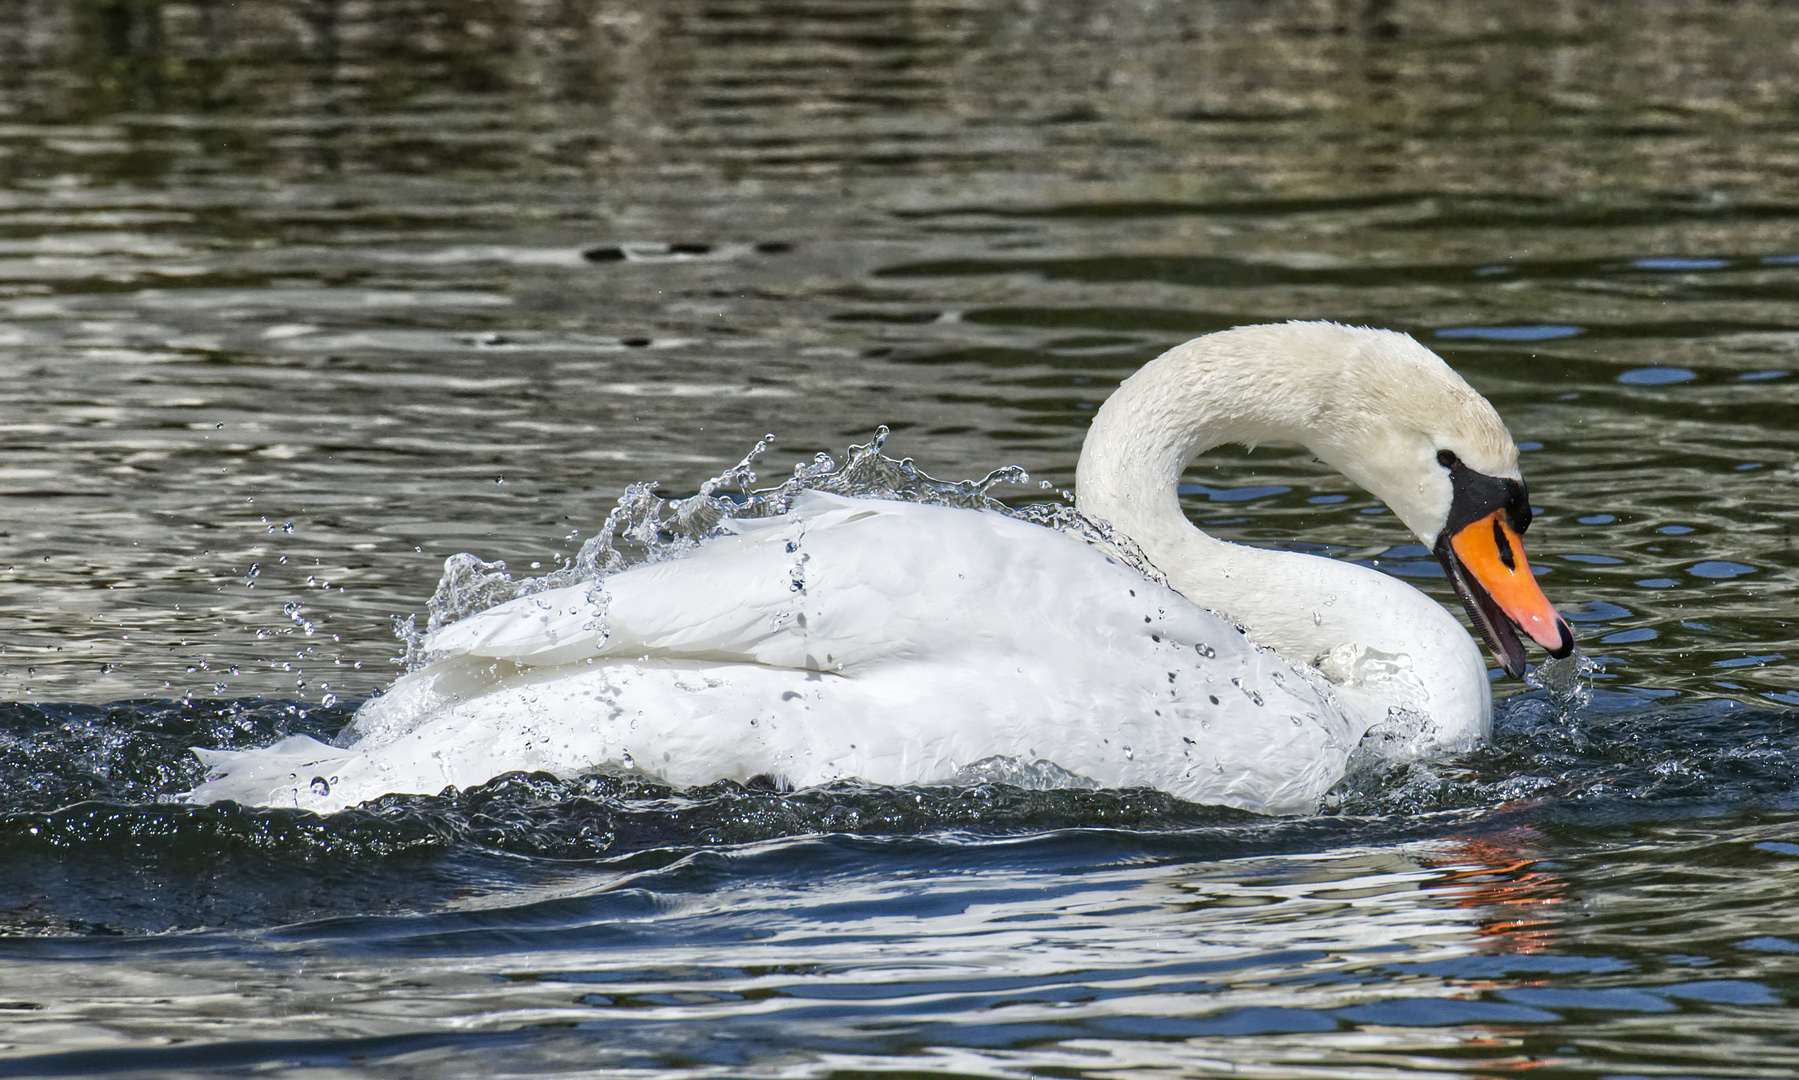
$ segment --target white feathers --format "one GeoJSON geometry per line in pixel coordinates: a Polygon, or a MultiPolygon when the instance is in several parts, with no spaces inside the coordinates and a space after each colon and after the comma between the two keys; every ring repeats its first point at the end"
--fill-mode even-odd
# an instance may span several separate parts
{"type": "Polygon", "coordinates": [[[1072,538],[1001,514],[811,494],[783,517],[756,523],[685,556],[605,578],[605,635],[594,628],[588,590],[578,586],[517,599],[446,627],[426,641],[427,654],[442,656],[364,707],[347,738],[354,753],[298,744],[208,760],[224,775],[191,795],[334,810],[391,790],[423,791],[476,784],[511,768],[574,773],[603,763],[644,770],[680,785],[769,774],[800,787],[851,776],[884,783],[946,781],[964,767],[993,756],[1049,761],[1107,786],[1152,786],[1198,801],[1282,811],[1306,810],[1339,774],[1363,726],[1346,715],[1323,679],[1294,673],[1283,657],[1252,645],[1236,627],[1072,538]],[[262,766],[277,751],[293,768],[262,766]]]}

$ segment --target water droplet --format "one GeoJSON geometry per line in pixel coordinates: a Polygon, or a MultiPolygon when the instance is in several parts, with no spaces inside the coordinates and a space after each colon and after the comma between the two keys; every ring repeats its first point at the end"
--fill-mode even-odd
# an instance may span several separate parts
{"type": "Polygon", "coordinates": [[[313,794],[323,797],[328,795],[330,791],[330,785],[326,778],[320,776],[316,776],[311,781],[310,788],[313,794]]]}
{"type": "Polygon", "coordinates": [[[1122,746],[1122,748],[1127,760],[1134,760],[1134,752],[1132,747],[1128,745],[1122,746]]]}

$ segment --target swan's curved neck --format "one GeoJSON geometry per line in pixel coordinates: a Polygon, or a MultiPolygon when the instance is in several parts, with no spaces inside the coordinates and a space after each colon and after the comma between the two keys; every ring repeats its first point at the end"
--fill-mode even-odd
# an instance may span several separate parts
{"type": "Polygon", "coordinates": [[[1309,423],[1318,417],[1320,389],[1314,366],[1273,367],[1260,357],[1256,363],[1234,362],[1231,335],[1214,335],[1190,341],[1160,356],[1124,382],[1097,411],[1077,465],[1077,506],[1085,515],[1105,520],[1132,538],[1178,590],[1202,602],[1206,601],[1176,582],[1187,563],[1228,559],[1245,549],[1214,540],[1188,522],[1178,502],[1178,482],[1190,459],[1224,443],[1309,442],[1309,423]]]}
{"type": "MultiPolygon", "coordinates": [[[[1359,678],[1343,668],[1369,656],[1400,657],[1418,691],[1398,694],[1416,705],[1477,711],[1466,719],[1474,733],[1485,727],[1489,710],[1484,661],[1453,615],[1421,592],[1376,570],[1311,555],[1250,548],[1217,540],[1191,524],[1182,512],[1176,485],[1191,458],[1219,444],[1301,443],[1366,488],[1383,488],[1378,438],[1343,412],[1353,378],[1340,351],[1327,357],[1330,331],[1317,324],[1289,324],[1210,335],[1170,350],[1123,383],[1097,412],[1077,465],[1077,507],[1129,536],[1180,593],[1239,622],[1257,640],[1300,664],[1316,666],[1342,684],[1359,678]]],[[[1395,502],[1387,490],[1372,493],[1395,502]]]]}

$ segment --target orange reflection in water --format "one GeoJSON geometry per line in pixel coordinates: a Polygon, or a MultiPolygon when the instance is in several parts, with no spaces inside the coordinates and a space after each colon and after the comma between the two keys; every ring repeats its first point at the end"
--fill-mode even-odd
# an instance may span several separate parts
{"type": "Polygon", "coordinates": [[[1543,839],[1536,829],[1524,825],[1498,833],[1456,840],[1419,858],[1422,865],[1445,870],[1440,887],[1444,896],[1458,907],[1485,910],[1474,928],[1478,937],[1505,951],[1522,954],[1542,953],[1557,947],[1557,906],[1569,902],[1567,881],[1553,872],[1539,868],[1543,839]]]}

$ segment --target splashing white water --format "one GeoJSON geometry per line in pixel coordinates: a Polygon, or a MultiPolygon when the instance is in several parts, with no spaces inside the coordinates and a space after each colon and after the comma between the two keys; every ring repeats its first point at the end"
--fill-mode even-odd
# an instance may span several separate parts
{"type": "Polygon", "coordinates": [[[542,575],[513,578],[503,561],[487,561],[467,552],[450,556],[428,606],[428,620],[421,634],[415,617],[394,618],[395,633],[405,645],[404,667],[412,671],[431,660],[420,647],[425,635],[477,612],[518,598],[587,581],[595,584],[590,597],[604,611],[604,579],[635,566],[681,557],[725,532],[724,522],[771,517],[789,512],[794,499],[807,490],[847,496],[943,505],[1002,513],[1074,536],[1160,583],[1163,579],[1130,541],[1064,503],[1036,503],[1014,508],[994,496],[994,488],[1029,483],[1028,473],[1018,466],[1002,466],[978,480],[944,481],[928,475],[909,458],[895,459],[881,453],[890,431],[883,425],[866,444],[852,445],[842,465],[825,452],[795,466],[790,477],[773,487],[757,488],[756,461],[768,452],[775,436],[764,436],[739,462],[703,483],[692,497],[670,499],[657,495],[654,481],[629,484],[597,532],[583,543],[571,565],[542,575]]]}

